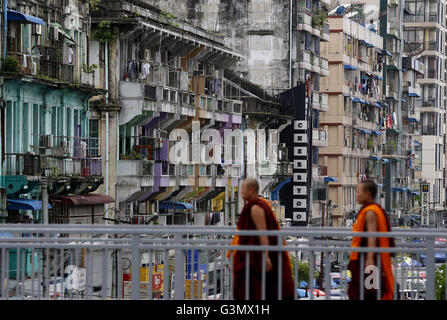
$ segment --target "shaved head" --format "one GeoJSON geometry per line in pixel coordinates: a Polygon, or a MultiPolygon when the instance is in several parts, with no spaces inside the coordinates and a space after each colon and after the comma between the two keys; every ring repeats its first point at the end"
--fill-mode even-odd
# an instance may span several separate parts
{"type": "Polygon", "coordinates": [[[245,183],[246,188],[253,188],[256,192],[257,194],[259,191],[259,184],[257,180],[253,178],[248,178],[243,181],[244,185],[245,183]]]}

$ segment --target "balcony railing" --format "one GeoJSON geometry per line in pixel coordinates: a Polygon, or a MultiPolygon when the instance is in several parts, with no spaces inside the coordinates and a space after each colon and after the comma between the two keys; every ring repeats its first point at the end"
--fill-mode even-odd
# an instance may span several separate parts
{"type": "Polygon", "coordinates": [[[67,158],[63,159],[51,156],[26,154],[8,153],[10,154],[6,154],[6,175],[21,175],[34,176],[57,177],[63,177],[80,176],[84,177],[97,176],[102,176],[102,157],[78,158],[67,158]]]}

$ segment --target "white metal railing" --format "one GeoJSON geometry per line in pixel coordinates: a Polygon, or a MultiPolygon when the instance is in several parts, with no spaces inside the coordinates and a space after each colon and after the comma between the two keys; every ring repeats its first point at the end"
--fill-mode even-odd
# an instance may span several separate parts
{"type": "MultiPolygon", "coordinates": [[[[394,300],[410,299],[447,300],[445,290],[447,279],[436,276],[442,265],[445,269],[447,248],[445,241],[447,229],[423,229],[393,230],[387,233],[355,233],[345,228],[285,227],[280,231],[237,230],[233,227],[198,226],[108,225],[44,225],[2,224],[0,228],[0,299],[118,299],[201,299],[282,299],[290,287],[283,283],[283,271],[291,270],[293,286],[293,299],[347,299],[350,286],[353,281],[359,284],[360,299],[365,298],[364,276],[354,280],[347,272],[350,252],[360,252],[360,271],[364,265],[364,253],[395,253],[391,260],[394,283],[394,300]],[[366,247],[351,248],[352,236],[395,238],[395,247],[388,248],[366,247]],[[242,244],[236,247],[230,244],[233,235],[238,235],[244,244],[244,237],[267,235],[271,243],[267,246],[242,244]],[[238,260],[246,263],[238,275],[239,282],[233,277],[234,255],[226,253],[235,249],[238,260]],[[275,281],[266,283],[266,250],[273,266],[271,275],[275,275],[275,281]],[[258,281],[262,289],[258,296],[249,296],[251,285],[258,281]],[[289,253],[291,265],[285,264],[285,251],[289,253]],[[259,277],[251,276],[254,271],[259,271],[259,277]],[[320,297],[316,296],[314,289],[319,289],[320,297]]],[[[381,297],[383,283],[379,280],[374,295],[381,297]]],[[[380,269],[382,255],[377,255],[376,262],[380,269]]]]}

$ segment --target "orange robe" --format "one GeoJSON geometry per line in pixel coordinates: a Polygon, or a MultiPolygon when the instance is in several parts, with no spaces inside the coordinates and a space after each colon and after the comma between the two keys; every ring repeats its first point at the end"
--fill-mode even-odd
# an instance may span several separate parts
{"type": "MultiPolygon", "coordinates": [[[[366,224],[365,220],[367,211],[371,211],[376,214],[378,223],[378,232],[387,232],[391,231],[388,219],[386,213],[379,205],[374,203],[363,206],[359,213],[353,228],[354,232],[366,232],[366,224]]],[[[381,253],[381,277],[384,281],[381,282],[381,286],[382,300],[392,300],[394,292],[394,278],[392,270],[392,263],[390,253],[381,253]]],[[[360,284],[357,276],[360,276],[359,259],[359,252],[352,251],[350,257],[350,269],[353,274],[348,291],[351,300],[359,297],[360,284]]],[[[377,238],[378,247],[385,248],[394,246],[394,239],[385,237],[377,238]]],[[[352,247],[363,247],[367,246],[367,238],[363,237],[353,237],[352,242],[352,247]]],[[[375,255],[375,262],[376,260],[376,254],[375,255]]],[[[363,278],[365,279],[367,275],[363,278]]]]}

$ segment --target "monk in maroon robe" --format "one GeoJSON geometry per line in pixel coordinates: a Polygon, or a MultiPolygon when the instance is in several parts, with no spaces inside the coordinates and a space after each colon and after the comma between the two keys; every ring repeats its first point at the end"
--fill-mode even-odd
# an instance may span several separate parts
{"type": "MultiPolygon", "coordinates": [[[[245,202],[245,204],[237,224],[237,230],[279,230],[280,228],[270,204],[264,199],[258,197],[259,187],[258,182],[254,179],[247,179],[242,183],[241,194],[245,202]]],[[[294,285],[291,273],[291,266],[288,252],[284,251],[281,253],[282,257],[282,270],[278,279],[279,255],[278,251],[267,251],[265,257],[266,267],[265,298],[268,300],[278,300],[278,294],[279,282],[281,279],[282,285],[282,290],[281,299],[285,300],[294,298],[294,285]]],[[[251,251],[249,254],[249,300],[258,300],[262,299],[262,251],[251,251]]],[[[245,300],[246,268],[246,251],[237,250],[234,255],[233,267],[234,285],[234,300],[245,300]]],[[[233,244],[246,245],[277,245],[278,236],[239,236],[233,244]]]]}

